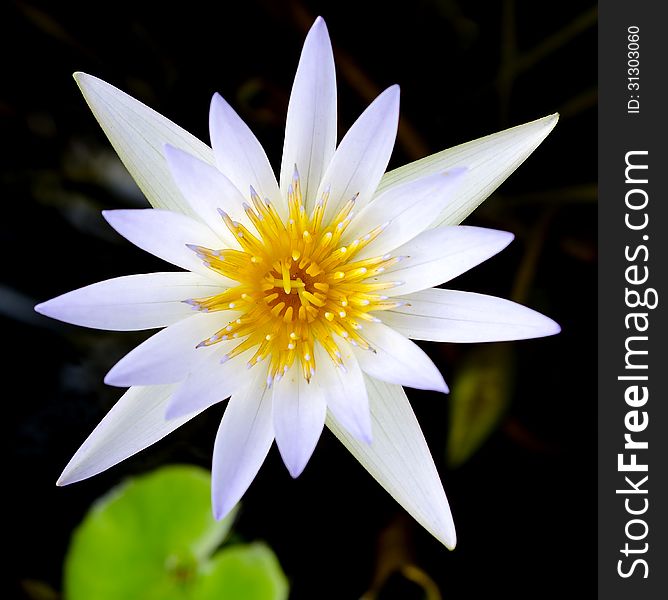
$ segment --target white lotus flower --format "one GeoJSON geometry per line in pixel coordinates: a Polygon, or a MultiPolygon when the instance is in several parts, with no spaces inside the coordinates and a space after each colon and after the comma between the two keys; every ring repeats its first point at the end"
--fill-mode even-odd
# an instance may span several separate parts
{"type": "Polygon", "coordinates": [[[38,312],[74,324],[109,330],[162,329],[115,364],[104,381],[129,389],[75,454],[58,481],[62,486],[92,476],[147,447],[215,403],[230,398],[214,444],[212,496],[215,516],[221,518],[236,504],[254,478],[275,439],[288,470],[296,478],[309,460],[325,423],[361,463],[415,519],[450,549],[455,545],[455,529],[443,488],[421,431],[401,386],[447,392],[441,373],[412,339],[460,342],[507,340],[551,335],[560,330],[553,321],[529,309],[500,298],[436,288],[502,250],[513,238],[506,232],[456,225],[496,188],[538,146],[556,124],[556,114],[434,155],[384,175],[395,140],[399,111],[399,88],[391,86],[368,107],[336,147],[336,85],[332,50],[325,23],[319,17],[306,38],[290,99],[279,185],[260,143],[228,104],[215,94],[209,115],[213,150],[171,122],[102,80],[80,73],[74,75],[91,109],[154,209],[104,211],[112,227],[135,245],[187,271],[133,275],[104,281],[70,292],[35,307],[38,312]]]}

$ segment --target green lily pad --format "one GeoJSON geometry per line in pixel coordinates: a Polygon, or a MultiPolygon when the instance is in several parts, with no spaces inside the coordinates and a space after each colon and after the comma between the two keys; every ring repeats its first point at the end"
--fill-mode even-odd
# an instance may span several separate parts
{"type": "Polygon", "coordinates": [[[228,534],[234,518],[234,513],[218,523],[212,516],[210,501],[210,474],[202,469],[190,466],[169,466],[130,480],[109,492],[95,503],[74,533],[65,563],[64,590],[66,600],[191,600],[241,598],[252,600],[279,600],[287,597],[287,583],[276,558],[268,547],[256,544],[234,546],[212,554],[228,534]],[[230,561],[240,570],[232,578],[228,573],[230,561]],[[257,579],[245,590],[238,592],[248,579],[257,579]]]}
{"type": "Polygon", "coordinates": [[[514,356],[512,346],[505,344],[492,344],[479,347],[472,351],[461,366],[453,382],[450,397],[450,411],[448,440],[446,454],[448,465],[453,468],[462,465],[477,451],[495,429],[509,404],[514,372],[514,356]]]}
{"type": "Polygon", "coordinates": [[[285,600],[288,596],[288,584],[275,555],[269,547],[262,543],[255,543],[243,545],[235,545],[222,550],[216,554],[208,564],[203,566],[199,584],[193,597],[199,600],[256,600],[285,600]]]}

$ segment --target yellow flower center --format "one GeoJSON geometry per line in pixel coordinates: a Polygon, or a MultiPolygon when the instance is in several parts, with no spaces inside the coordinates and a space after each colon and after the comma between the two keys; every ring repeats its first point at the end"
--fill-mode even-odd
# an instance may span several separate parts
{"type": "Polygon", "coordinates": [[[385,256],[355,260],[360,251],[380,235],[387,225],[382,225],[343,246],[342,238],[351,221],[355,198],[347,202],[328,224],[323,222],[329,191],[323,193],[309,217],[302,202],[299,176],[296,170],[288,194],[289,216],[285,224],[269,200],[263,200],[251,189],[252,207],[244,203],[244,209],[255,229],[253,233],[220,210],[226,226],[238,241],[241,249],[210,249],[199,246],[189,246],[210,268],[239,284],[215,296],[186,301],[200,311],[234,310],[236,318],[213,336],[201,342],[200,346],[208,346],[226,340],[239,339],[240,343],[224,356],[224,361],[254,348],[254,353],[248,362],[249,368],[262,360],[269,360],[268,383],[283,376],[295,361],[299,362],[304,377],[309,381],[315,372],[314,346],[318,341],[337,366],[343,366],[335,335],[360,348],[373,350],[364,338],[362,321],[379,321],[372,313],[401,305],[378,293],[400,283],[373,281],[374,277],[402,258],[385,256]]]}

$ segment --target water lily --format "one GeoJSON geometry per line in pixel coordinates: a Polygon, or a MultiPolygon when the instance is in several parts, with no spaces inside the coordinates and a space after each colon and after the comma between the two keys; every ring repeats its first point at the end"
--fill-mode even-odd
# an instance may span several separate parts
{"type": "Polygon", "coordinates": [[[394,85],[379,95],[336,146],[336,83],[332,50],[325,23],[319,17],[306,38],[290,98],[280,176],[277,181],[261,144],[221,96],[214,95],[210,111],[211,148],[125,93],[90,75],[74,75],[91,109],[123,161],[154,208],[104,211],[107,222],[130,242],[186,271],[132,275],[104,281],[62,295],[35,307],[38,312],[77,325],[110,330],[162,329],[119,361],[105,377],[107,384],[129,388],[68,463],[58,483],[63,485],[91,477],[150,445],[212,405],[230,397],[214,444],[212,498],[215,517],[222,518],[232,509],[254,479],[274,440],[290,473],[296,477],[303,471],[326,424],[360,462],[415,519],[449,548],[455,547],[455,531],[448,503],[432,458],[402,386],[448,392],[443,377],[425,353],[410,339],[460,342],[507,340],[552,335],[560,329],[552,320],[513,302],[484,295],[436,288],[499,252],[513,239],[509,232],[456,225],[503,181],[538,146],[556,124],[556,114],[443,152],[385,174],[396,136],[399,113],[399,88],[394,85]]]}

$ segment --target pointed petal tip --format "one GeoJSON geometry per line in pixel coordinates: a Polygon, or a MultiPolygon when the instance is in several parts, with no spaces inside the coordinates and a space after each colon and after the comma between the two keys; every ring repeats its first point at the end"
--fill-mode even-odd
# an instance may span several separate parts
{"type": "Polygon", "coordinates": [[[49,318],[60,320],[64,320],[61,317],[62,313],[63,303],[59,301],[61,296],[56,297],[38,304],[34,306],[35,312],[49,318]]]}
{"type": "Polygon", "coordinates": [[[313,36],[317,36],[319,43],[323,43],[328,46],[331,53],[331,43],[328,29],[325,21],[322,16],[318,16],[315,20],[309,31],[307,35],[307,39],[313,36]]]}
{"type": "Polygon", "coordinates": [[[452,529],[445,534],[438,538],[446,547],[448,550],[452,551],[455,549],[457,542],[457,538],[455,530],[453,525],[452,529]]]}
{"type": "Polygon", "coordinates": [[[215,92],[212,96],[211,104],[210,106],[211,110],[222,108],[229,106],[228,102],[224,98],[219,92],[215,92]]]}
{"type": "Polygon", "coordinates": [[[557,112],[551,114],[520,126],[519,127],[535,125],[541,125],[543,131],[540,135],[538,145],[550,134],[558,122],[560,118],[560,114],[557,112]]]}
{"type": "Polygon", "coordinates": [[[72,75],[75,82],[88,102],[89,100],[88,93],[96,88],[101,91],[113,90],[117,92],[121,92],[119,90],[99,77],[80,71],[76,71],[72,75]]]}
{"type": "Polygon", "coordinates": [[[562,329],[558,323],[552,319],[546,316],[542,315],[543,319],[542,327],[541,332],[538,336],[550,336],[555,335],[561,333],[562,329]]]}
{"type": "Polygon", "coordinates": [[[423,389],[429,390],[445,394],[447,394],[450,392],[449,388],[439,370],[431,377],[433,383],[428,387],[425,386],[423,389]]]}
{"type": "Polygon", "coordinates": [[[298,466],[292,465],[294,466],[287,466],[286,464],[289,473],[292,478],[295,479],[299,477],[303,471],[306,465],[298,466]]]}
{"type": "Polygon", "coordinates": [[[443,515],[444,519],[440,517],[437,518],[432,527],[425,528],[440,542],[450,551],[454,550],[457,544],[457,536],[455,526],[453,521],[451,515],[443,515]]]}
{"type": "Polygon", "coordinates": [[[495,230],[498,235],[499,241],[501,245],[501,249],[503,249],[509,245],[515,238],[515,234],[511,232],[499,230],[495,230]]]}
{"type": "Polygon", "coordinates": [[[383,95],[386,94],[395,102],[398,104],[399,100],[400,92],[400,84],[393,84],[386,89],[383,93],[383,95]]]}
{"type": "Polygon", "coordinates": [[[221,111],[225,111],[229,105],[225,100],[220,93],[214,92],[211,99],[209,110],[209,124],[210,134],[213,127],[214,127],[214,123],[217,119],[216,115],[220,115],[221,111]]]}
{"type": "Polygon", "coordinates": [[[281,445],[277,443],[280,454],[284,464],[290,475],[294,479],[298,478],[304,470],[310,457],[310,454],[305,458],[296,454],[292,455],[281,450],[281,445]]]}
{"type": "Polygon", "coordinates": [[[76,71],[71,75],[75,81],[77,85],[83,93],[85,87],[87,87],[93,84],[103,84],[109,86],[106,82],[97,77],[81,71],[76,71]]]}
{"type": "Polygon", "coordinates": [[[64,487],[77,482],[81,480],[82,478],[75,475],[69,463],[58,478],[56,482],[56,487],[64,487]]]}
{"type": "Polygon", "coordinates": [[[212,503],[212,510],[215,521],[221,521],[230,514],[236,505],[237,504],[231,504],[228,502],[216,502],[215,499],[212,503]]]}
{"type": "Polygon", "coordinates": [[[400,93],[400,88],[399,84],[393,84],[385,89],[373,100],[372,104],[378,103],[381,105],[392,105],[392,108],[396,111],[398,116],[400,93]]]}
{"type": "MultiPolygon", "coordinates": [[[[133,209],[106,209],[101,211],[102,216],[107,223],[115,230],[118,232],[118,227],[120,227],[124,215],[127,211],[133,209]]],[[[142,209],[145,210],[155,210],[153,209],[142,209]]]]}
{"type": "Polygon", "coordinates": [[[322,16],[317,16],[312,25],[309,34],[311,31],[315,32],[319,32],[323,33],[328,34],[326,23],[322,16]]]}
{"type": "Polygon", "coordinates": [[[130,387],[131,384],[128,383],[123,380],[122,374],[119,375],[114,366],[105,376],[103,381],[107,385],[114,387],[118,387],[125,388],[130,387]]]}
{"type": "Polygon", "coordinates": [[[400,116],[400,86],[397,84],[393,84],[384,91],[381,94],[377,99],[383,97],[382,101],[387,103],[389,106],[390,113],[392,117],[392,122],[396,121],[398,123],[400,116]]]}
{"type": "Polygon", "coordinates": [[[537,311],[523,305],[518,305],[523,311],[522,320],[517,324],[526,326],[524,334],[513,339],[533,339],[551,336],[561,333],[562,328],[558,323],[549,317],[537,311]]]}
{"type": "Polygon", "coordinates": [[[50,316],[48,313],[48,305],[50,301],[45,301],[34,306],[34,310],[41,315],[50,316]]]}

